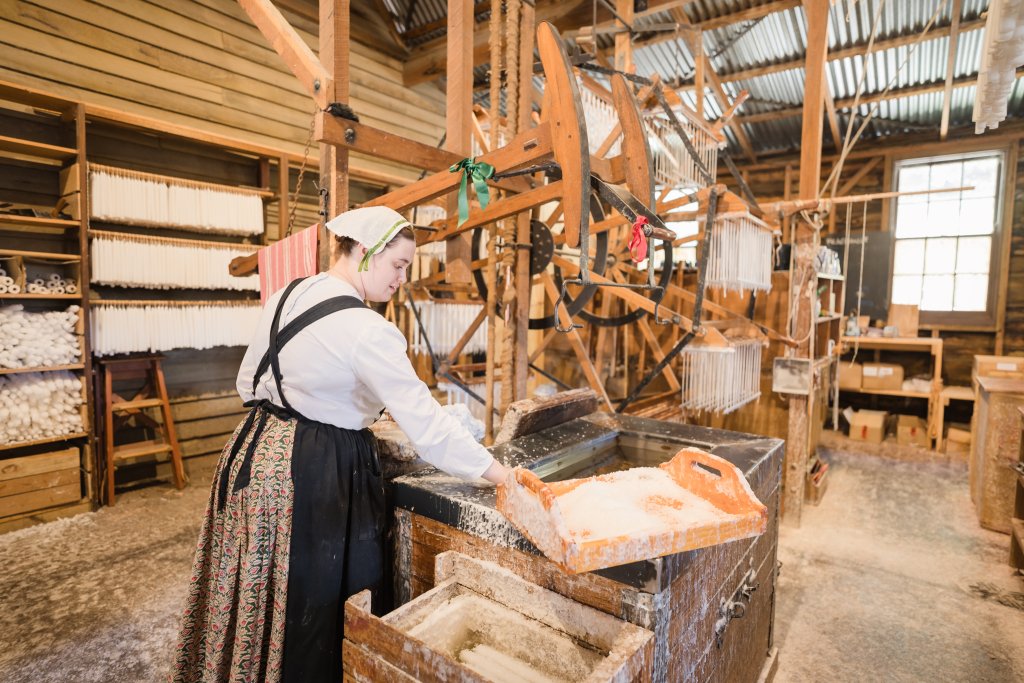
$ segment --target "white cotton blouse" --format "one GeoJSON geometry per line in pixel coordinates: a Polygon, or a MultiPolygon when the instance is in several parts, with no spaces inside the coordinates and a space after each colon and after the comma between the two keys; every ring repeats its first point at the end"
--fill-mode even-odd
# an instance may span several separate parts
{"type": "MultiPolygon", "coordinates": [[[[453,417],[445,413],[416,374],[406,354],[407,342],[396,327],[371,309],[349,309],[326,316],[303,330],[282,348],[279,356],[283,390],[291,406],[306,418],[348,429],[362,429],[375,422],[385,407],[425,461],[450,474],[465,479],[479,478],[490,466],[494,457],[453,417]]],[[[244,356],[235,385],[243,401],[263,398],[283,407],[270,369],[260,379],[253,394],[252,383],[259,361],[267,350],[272,319],[284,289],[274,294],[264,308],[255,335],[244,356]]],[[[300,283],[290,295],[281,314],[280,329],[303,312],[326,299],[339,296],[360,296],[351,284],[323,272],[300,283]]]]}

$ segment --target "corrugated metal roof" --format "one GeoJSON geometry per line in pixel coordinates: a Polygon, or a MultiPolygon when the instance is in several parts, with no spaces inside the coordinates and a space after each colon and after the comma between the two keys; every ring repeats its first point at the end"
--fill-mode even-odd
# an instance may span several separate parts
{"type": "MultiPolygon", "coordinates": [[[[912,44],[881,50],[866,58],[856,56],[828,61],[825,75],[832,95],[842,108],[855,96],[863,72],[862,97],[869,98],[891,87],[893,91],[934,85],[931,91],[882,100],[876,104],[858,106],[860,117],[876,112],[864,136],[888,135],[925,126],[939,126],[950,38],[942,36],[912,44]]],[[[801,107],[804,91],[804,71],[802,67],[771,71],[745,80],[729,81],[729,73],[801,60],[807,48],[804,11],[796,6],[756,18],[703,31],[703,46],[715,71],[724,79],[723,88],[731,99],[744,89],[752,96],[739,112],[739,117],[801,107]]],[[[947,0],[839,0],[831,7],[828,39],[830,51],[867,46],[881,5],[874,41],[880,42],[903,36],[918,35],[934,17],[933,30],[949,26],[951,2],[947,0]]],[[[634,49],[636,72],[642,75],[658,74],[665,80],[693,77],[694,59],[681,31],[657,30],[676,21],[671,11],[664,11],[634,20],[635,42],[657,41],[634,49]]],[[[797,148],[800,137],[800,116],[742,123],[757,152],[797,148]]],[[[767,4],[764,0],[696,0],[682,9],[694,25],[767,4]]],[[[956,79],[968,79],[978,73],[984,30],[960,32],[953,70],[956,79]]],[[[410,2],[415,3],[410,29],[445,17],[446,0],[383,0],[395,17],[406,17],[410,2]]],[[[973,107],[973,85],[953,88],[949,110],[952,127],[969,124],[973,107]]],[[[961,21],[977,21],[988,8],[988,0],[962,0],[961,21]]],[[[1012,118],[1024,116],[1024,84],[1019,78],[1010,95],[1009,108],[1012,118]]],[[[705,116],[714,120],[723,111],[709,82],[705,100],[705,116]]],[[[418,45],[444,34],[443,29],[415,37],[418,45]]],[[[615,37],[604,33],[597,38],[601,48],[610,49],[615,37]]],[[[697,98],[691,88],[682,95],[692,107],[697,98]]],[[[488,67],[478,66],[473,76],[484,81],[488,67]]],[[[726,131],[731,147],[738,146],[733,131],[726,131]]],[[[477,17],[486,22],[487,12],[477,17]]],[[[848,118],[840,111],[840,122],[848,118]]]]}

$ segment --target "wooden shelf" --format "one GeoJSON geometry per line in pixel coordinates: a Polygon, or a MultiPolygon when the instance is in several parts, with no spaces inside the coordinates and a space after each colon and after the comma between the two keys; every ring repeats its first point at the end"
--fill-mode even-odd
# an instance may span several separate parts
{"type": "Polygon", "coordinates": [[[21,257],[31,259],[37,259],[59,261],[77,263],[81,261],[81,255],[76,254],[53,252],[43,252],[7,249],[0,249],[0,256],[4,257],[13,256],[21,257]]]}
{"type": "Polygon", "coordinates": [[[839,314],[832,314],[834,315],[822,316],[817,318],[816,322],[820,324],[820,323],[831,322],[840,319],[842,316],[839,314]]]}
{"type": "Polygon", "coordinates": [[[840,388],[840,391],[844,392],[857,393],[903,397],[929,399],[931,398],[931,394],[927,392],[919,392],[900,390],[864,389],[848,389],[840,388]]]}
{"type": "Polygon", "coordinates": [[[0,375],[14,374],[36,372],[48,372],[66,370],[80,370],[84,369],[84,364],[74,364],[50,366],[42,366],[22,368],[0,368],[0,375]]]}
{"type": "Polygon", "coordinates": [[[816,273],[817,279],[823,279],[837,281],[844,281],[844,275],[837,275],[822,273],[816,273]]]}
{"type": "Polygon", "coordinates": [[[861,348],[907,350],[930,350],[933,354],[941,352],[943,342],[942,338],[905,338],[869,337],[863,336],[855,337],[843,336],[841,340],[844,346],[857,346],[861,348]]]}
{"type": "Polygon", "coordinates": [[[0,451],[37,445],[65,441],[69,441],[86,437],[89,435],[84,432],[78,432],[70,434],[54,437],[29,441],[0,445],[0,451]]]}
{"type": "Polygon", "coordinates": [[[4,294],[0,294],[0,299],[36,300],[80,300],[82,295],[76,294],[31,294],[25,293],[11,294],[8,293],[4,294]]]}
{"type": "Polygon", "coordinates": [[[24,216],[13,214],[0,213],[0,227],[7,225],[18,225],[30,227],[45,227],[69,229],[80,228],[80,221],[67,219],[52,218],[28,216],[24,216]]]}
{"type": "Polygon", "coordinates": [[[76,149],[53,145],[0,135],[0,154],[10,153],[43,159],[63,161],[74,158],[78,155],[76,149]]]}
{"type": "Polygon", "coordinates": [[[970,387],[962,386],[947,386],[943,388],[941,395],[944,401],[954,400],[973,401],[975,398],[974,390],[970,387]]]}

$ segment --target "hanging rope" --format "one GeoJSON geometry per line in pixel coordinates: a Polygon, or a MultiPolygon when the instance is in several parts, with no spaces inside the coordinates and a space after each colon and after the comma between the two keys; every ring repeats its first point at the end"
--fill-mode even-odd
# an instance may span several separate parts
{"type": "MultiPolygon", "coordinates": [[[[511,217],[501,222],[502,253],[500,262],[504,283],[502,298],[505,325],[501,341],[501,373],[500,406],[508,406],[515,398],[515,373],[516,326],[525,322],[513,319],[517,298],[515,274],[516,247],[519,217],[511,217]]],[[[519,51],[521,14],[521,0],[506,0],[505,56],[506,78],[506,133],[510,140],[518,133],[519,115],[520,57],[519,51]]]]}
{"type": "MultiPolygon", "coordinates": [[[[494,434],[494,388],[495,374],[497,283],[496,271],[497,263],[497,224],[492,224],[488,230],[486,282],[488,286],[487,303],[487,349],[485,387],[485,444],[491,444],[494,434]]],[[[489,137],[490,149],[497,149],[499,143],[501,78],[502,68],[502,33],[501,29],[502,7],[502,0],[491,0],[489,47],[490,57],[490,120],[489,137]]]]}

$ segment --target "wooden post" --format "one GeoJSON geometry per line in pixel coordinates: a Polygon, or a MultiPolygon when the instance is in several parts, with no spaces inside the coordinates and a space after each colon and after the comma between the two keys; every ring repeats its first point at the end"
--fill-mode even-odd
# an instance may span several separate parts
{"type": "MultiPolygon", "coordinates": [[[[473,0],[448,0],[447,32],[446,140],[444,149],[464,157],[470,156],[472,149],[472,135],[473,43],[474,21],[473,0]]],[[[472,282],[471,261],[471,235],[467,233],[446,241],[446,259],[445,280],[449,283],[468,283],[472,282]]],[[[457,196],[453,194],[448,201],[448,216],[458,216],[457,196]]]]}
{"type": "MultiPolygon", "coordinates": [[[[350,33],[349,0],[319,0],[319,58],[326,71],[329,81],[320,88],[326,87],[326,102],[349,103],[349,41],[350,33]]],[[[331,266],[331,240],[323,223],[348,209],[348,150],[333,145],[320,143],[320,188],[327,188],[326,215],[319,223],[318,234],[318,270],[322,272],[331,266]]]]}
{"type": "MultiPolygon", "coordinates": [[[[81,103],[77,103],[74,108],[75,146],[77,153],[76,158],[79,188],[79,203],[78,252],[81,256],[79,284],[82,329],[85,335],[89,335],[91,313],[90,300],[91,260],[89,248],[89,233],[91,209],[88,188],[88,168],[86,148],[86,123],[85,106],[81,103]]],[[[92,410],[85,410],[84,431],[88,434],[87,446],[81,456],[86,474],[85,480],[87,496],[98,503],[101,499],[100,492],[101,483],[96,480],[98,472],[99,445],[96,436],[96,423],[92,410]]],[[[94,396],[92,353],[83,353],[83,376],[85,397],[94,396]]]]}
{"type": "MultiPolygon", "coordinates": [[[[807,29],[806,74],[798,197],[802,199],[817,198],[820,181],[824,108],[824,82],[827,45],[828,0],[803,0],[807,29]]],[[[784,522],[799,527],[802,509],[807,462],[809,458],[810,402],[807,396],[790,397],[784,495],[784,522]]],[[[808,336],[812,323],[812,295],[816,287],[816,279],[813,275],[813,257],[814,231],[800,220],[793,222],[793,249],[791,259],[791,303],[795,325],[791,334],[796,340],[808,336]],[[792,288],[795,283],[805,283],[798,289],[792,288]]],[[[813,344],[806,340],[796,351],[796,357],[812,358],[813,344]]]]}
{"type": "MultiPolygon", "coordinates": [[[[616,70],[629,73],[633,72],[632,36],[624,26],[620,26],[621,21],[615,24],[621,27],[624,31],[615,35],[615,47],[614,64],[616,70]]],[[[615,0],[616,12],[627,22],[632,23],[634,12],[634,0],[615,0]]]]}
{"type": "MultiPolygon", "coordinates": [[[[530,252],[526,249],[517,248],[515,266],[516,306],[514,318],[514,401],[527,398],[527,385],[529,373],[528,348],[531,285],[530,266],[530,252]]],[[[531,78],[534,48],[535,12],[533,4],[524,1],[521,8],[519,59],[519,133],[532,127],[532,98],[533,82],[531,78]]],[[[526,245],[531,242],[531,212],[523,212],[517,216],[517,243],[526,245]]]]}

